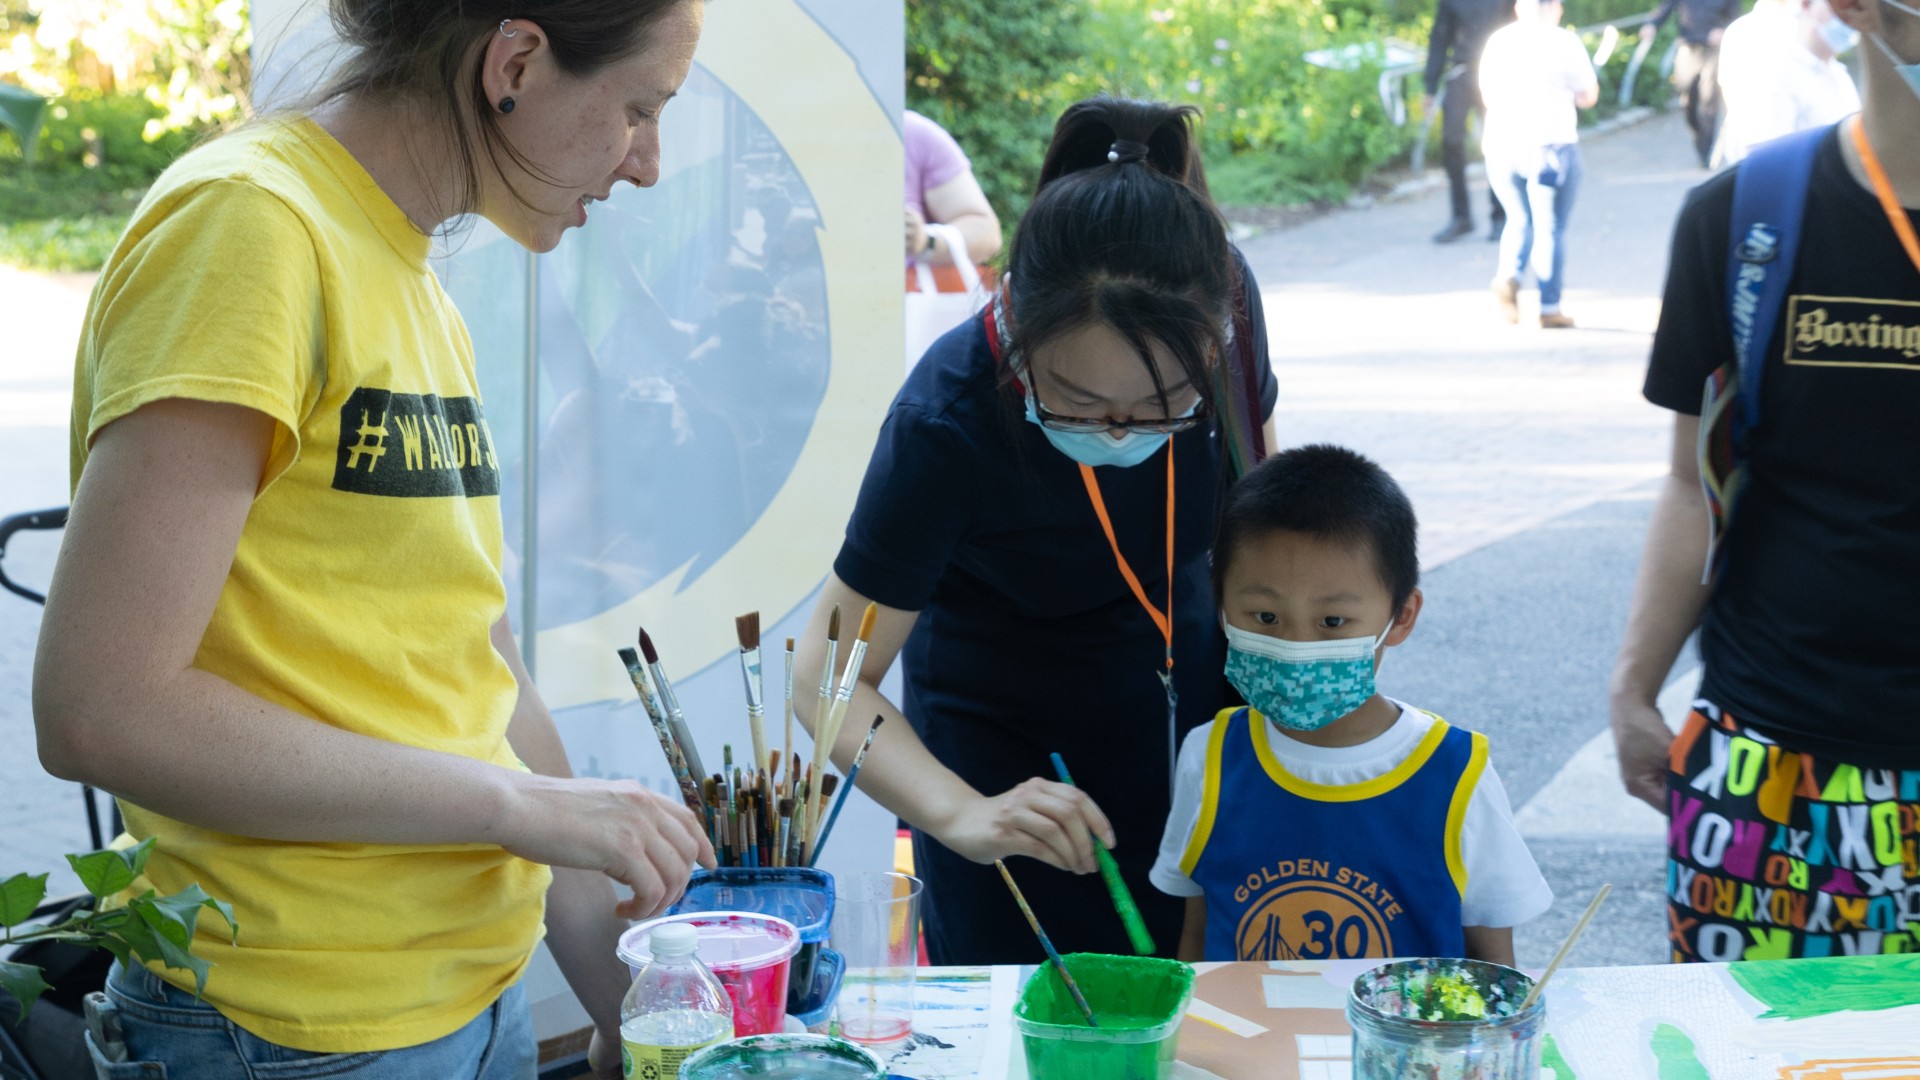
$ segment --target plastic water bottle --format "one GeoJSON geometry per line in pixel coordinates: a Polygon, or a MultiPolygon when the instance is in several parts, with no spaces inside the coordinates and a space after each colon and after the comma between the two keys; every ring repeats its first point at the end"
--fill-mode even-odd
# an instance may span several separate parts
{"type": "Polygon", "coordinates": [[[687,923],[665,923],[655,928],[650,935],[651,960],[639,973],[621,1005],[622,1075],[630,1080],[675,1080],[683,1060],[695,1051],[733,1036],[733,1007],[726,989],[698,957],[698,931],[687,923]]]}

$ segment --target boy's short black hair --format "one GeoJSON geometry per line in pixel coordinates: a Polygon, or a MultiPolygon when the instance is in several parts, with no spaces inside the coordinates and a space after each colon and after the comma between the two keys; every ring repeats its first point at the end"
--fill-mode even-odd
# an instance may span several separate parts
{"type": "Polygon", "coordinates": [[[1418,585],[1417,522],[1410,500],[1387,472],[1365,456],[1343,447],[1315,444],[1288,450],[1271,457],[1239,479],[1227,496],[1212,550],[1212,571],[1216,606],[1223,598],[1225,572],[1234,550],[1250,536],[1281,530],[1303,533],[1324,541],[1368,545],[1381,581],[1389,590],[1396,615],[1418,585]]]}

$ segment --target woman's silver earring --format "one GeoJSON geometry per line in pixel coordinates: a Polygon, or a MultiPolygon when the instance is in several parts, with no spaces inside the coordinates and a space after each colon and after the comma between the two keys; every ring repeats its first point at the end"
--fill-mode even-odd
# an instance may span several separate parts
{"type": "Polygon", "coordinates": [[[515,107],[515,102],[513,98],[509,97],[504,97],[500,102],[498,108],[501,113],[511,113],[515,107]]]}
{"type": "Polygon", "coordinates": [[[509,19],[503,19],[499,25],[499,31],[502,36],[508,38],[516,37],[519,31],[517,29],[509,30],[508,26],[511,20],[509,19]]]}

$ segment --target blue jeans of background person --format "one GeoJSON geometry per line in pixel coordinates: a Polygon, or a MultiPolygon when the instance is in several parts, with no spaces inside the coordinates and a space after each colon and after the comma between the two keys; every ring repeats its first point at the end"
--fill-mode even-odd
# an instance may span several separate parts
{"type": "Polygon", "coordinates": [[[1486,169],[1490,185],[1508,214],[1502,234],[1495,282],[1522,279],[1530,266],[1539,285],[1541,314],[1558,313],[1564,284],[1565,230],[1584,169],[1577,144],[1563,144],[1501,157],[1489,156],[1486,169]]]}
{"type": "Polygon", "coordinates": [[[139,967],[129,968],[115,962],[105,988],[112,1009],[117,1012],[129,1061],[108,1062],[90,1032],[86,1038],[100,1080],[282,1080],[286,1078],[329,1078],[333,1080],[409,1080],[415,1078],[474,1080],[532,1080],[537,1075],[538,1055],[529,1008],[519,984],[507,989],[496,1002],[459,1030],[432,1042],[394,1050],[330,1054],[295,1050],[263,1040],[230,1021],[211,1006],[139,967]]]}

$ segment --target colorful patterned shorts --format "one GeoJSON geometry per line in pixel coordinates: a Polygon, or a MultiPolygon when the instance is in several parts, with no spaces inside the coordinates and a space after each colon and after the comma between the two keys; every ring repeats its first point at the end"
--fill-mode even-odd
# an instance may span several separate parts
{"type": "Polygon", "coordinates": [[[1701,699],[1672,745],[1668,786],[1669,814],[1667,890],[1670,946],[1674,962],[1775,959],[1920,951],[1920,770],[1873,769],[1794,752],[1745,727],[1714,704],[1701,699]]]}

